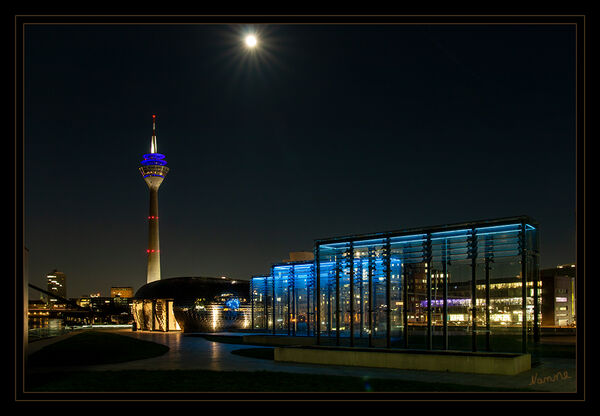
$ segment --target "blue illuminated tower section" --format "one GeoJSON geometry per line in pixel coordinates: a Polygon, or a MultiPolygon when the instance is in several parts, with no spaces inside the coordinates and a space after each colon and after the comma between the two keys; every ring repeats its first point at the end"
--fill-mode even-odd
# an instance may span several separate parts
{"type": "Polygon", "coordinates": [[[147,283],[153,282],[161,279],[159,237],[158,193],[159,188],[169,170],[166,164],[165,156],[157,152],[156,129],[156,116],[153,114],[153,132],[150,153],[143,156],[143,160],[139,169],[150,191],[149,210],[148,222],[149,224],[149,234],[147,254],[148,255],[147,268],[147,283]]]}

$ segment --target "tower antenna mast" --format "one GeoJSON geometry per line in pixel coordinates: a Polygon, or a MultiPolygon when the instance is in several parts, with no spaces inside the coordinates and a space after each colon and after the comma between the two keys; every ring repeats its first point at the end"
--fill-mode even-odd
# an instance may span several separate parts
{"type": "Polygon", "coordinates": [[[153,120],[153,131],[151,143],[151,152],[149,153],[158,153],[157,145],[156,132],[156,115],[153,114],[152,116],[153,120]]]}

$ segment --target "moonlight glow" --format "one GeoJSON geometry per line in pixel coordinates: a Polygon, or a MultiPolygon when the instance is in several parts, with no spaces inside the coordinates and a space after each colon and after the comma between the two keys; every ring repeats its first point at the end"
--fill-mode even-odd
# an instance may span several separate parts
{"type": "Polygon", "coordinates": [[[253,35],[248,35],[247,37],[246,35],[245,41],[246,45],[250,47],[255,47],[257,43],[257,40],[255,36],[253,35]]]}

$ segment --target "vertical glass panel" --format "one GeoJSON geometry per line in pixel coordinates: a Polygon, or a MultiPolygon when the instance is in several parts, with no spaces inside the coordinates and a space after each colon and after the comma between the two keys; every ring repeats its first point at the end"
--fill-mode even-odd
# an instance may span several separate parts
{"type": "MultiPolygon", "coordinates": [[[[400,237],[390,238],[389,253],[390,258],[389,262],[390,288],[390,303],[389,307],[390,315],[390,335],[392,347],[404,345],[403,339],[404,335],[404,286],[405,288],[403,273],[404,267],[403,265],[405,257],[411,257],[410,250],[406,248],[410,246],[410,241],[414,240],[419,241],[419,237],[410,236],[408,237],[400,237]]],[[[387,320],[386,279],[386,262],[384,261],[381,266],[381,282],[383,286],[382,300],[385,307],[382,318],[387,320]]],[[[381,252],[380,256],[383,260],[387,249],[386,242],[382,241],[380,248],[381,252]]],[[[381,335],[386,337],[387,327],[383,327],[384,331],[381,335]]]]}
{"type": "Polygon", "coordinates": [[[355,330],[355,336],[358,340],[356,345],[367,345],[364,341],[368,338],[369,330],[369,285],[368,272],[369,274],[368,246],[362,245],[354,248],[354,282],[355,304],[354,308],[355,312],[354,326],[355,330]]]}
{"type": "Polygon", "coordinates": [[[253,314],[252,319],[254,325],[254,329],[266,329],[266,281],[267,277],[253,277],[251,280],[251,284],[252,314],[253,314]]]}
{"type": "Polygon", "coordinates": [[[309,268],[307,275],[307,297],[306,301],[307,307],[307,335],[314,335],[315,333],[317,323],[316,318],[316,303],[318,299],[316,292],[316,274],[315,265],[316,264],[312,263],[309,268]]]}
{"type": "Polygon", "coordinates": [[[294,279],[295,277],[294,292],[294,334],[299,335],[307,335],[307,327],[308,311],[307,298],[308,300],[307,291],[307,282],[309,267],[304,266],[304,267],[296,265],[294,268],[294,279]]]}
{"type": "MultiPolygon", "coordinates": [[[[386,290],[386,276],[385,263],[383,257],[384,253],[382,245],[375,248],[375,256],[373,278],[373,284],[372,288],[373,292],[373,338],[382,338],[382,339],[386,337],[387,313],[386,290]]],[[[385,344],[381,342],[376,342],[375,346],[384,346],[385,344]]]]}
{"type": "Polygon", "coordinates": [[[427,267],[425,262],[406,263],[407,275],[408,299],[409,305],[407,313],[409,329],[408,335],[411,348],[426,348],[427,314],[427,287],[426,283],[427,267]]]}
{"type": "Polygon", "coordinates": [[[391,323],[391,329],[392,347],[401,344],[401,339],[403,327],[403,320],[402,313],[403,309],[402,286],[401,274],[402,272],[402,262],[398,253],[395,253],[394,248],[391,246],[391,262],[390,266],[391,288],[390,298],[391,302],[390,309],[391,315],[390,319],[391,323]]]}
{"type": "Polygon", "coordinates": [[[343,251],[338,258],[339,291],[340,325],[340,337],[346,338],[350,336],[350,325],[351,313],[350,315],[351,291],[350,286],[352,281],[350,276],[352,259],[349,244],[346,244],[343,251]]]}
{"type": "MultiPolygon", "coordinates": [[[[254,320],[257,316],[254,309],[255,305],[256,292],[254,288],[255,284],[255,279],[253,276],[250,280],[250,292],[251,312],[252,316],[251,317],[253,323],[255,321],[254,320]]],[[[254,330],[254,325],[253,328],[254,330]]]]}
{"type": "Polygon", "coordinates": [[[477,351],[485,351],[486,347],[486,333],[487,329],[486,314],[485,267],[486,269],[485,258],[478,253],[475,266],[476,278],[475,292],[476,298],[476,303],[475,307],[476,317],[475,324],[477,340],[477,351]]]}
{"type": "Polygon", "coordinates": [[[431,292],[432,304],[432,311],[431,315],[432,319],[433,345],[434,349],[438,348],[439,349],[443,348],[443,304],[444,300],[443,293],[443,284],[444,278],[442,261],[436,256],[434,256],[431,266],[431,284],[432,288],[431,292]]]}
{"type": "MultiPolygon", "coordinates": [[[[539,268],[537,252],[538,254],[538,229],[530,225],[526,225],[525,243],[527,268],[527,274],[526,278],[527,284],[527,292],[526,296],[527,306],[527,328],[529,336],[533,335],[535,318],[534,313],[535,304],[534,281],[536,281],[538,288],[538,302],[539,300],[539,268]]],[[[540,313],[539,312],[541,309],[538,304],[538,317],[537,315],[538,326],[541,321],[540,313]]],[[[532,342],[533,338],[529,341],[532,342]]]]}
{"type": "Polygon", "coordinates": [[[287,333],[288,325],[288,281],[289,267],[283,266],[277,266],[273,268],[272,275],[274,279],[274,306],[275,310],[274,315],[274,332],[281,334],[287,333]]]}
{"type": "Polygon", "coordinates": [[[448,271],[448,321],[449,349],[454,350],[471,350],[471,338],[472,334],[471,319],[471,261],[465,257],[464,259],[454,259],[453,257],[462,257],[464,256],[451,256],[447,267],[448,271]]]}
{"type": "Polygon", "coordinates": [[[522,321],[521,300],[522,296],[521,267],[519,256],[496,256],[489,265],[490,283],[490,342],[492,351],[513,352],[519,352],[521,348],[521,328],[522,321]]]}
{"type": "MultiPolygon", "coordinates": [[[[533,297],[532,302],[535,306],[537,299],[537,322],[538,330],[540,330],[542,318],[541,311],[542,310],[541,306],[541,285],[539,265],[539,236],[537,228],[530,226],[527,232],[528,239],[527,240],[528,258],[531,268],[531,273],[530,280],[533,287],[530,295],[533,297]],[[537,293],[533,288],[537,287],[537,293]]],[[[532,325],[535,325],[534,317],[532,317],[532,325]]]]}
{"type": "MultiPolygon", "coordinates": [[[[319,315],[321,336],[326,338],[334,336],[335,326],[336,300],[336,260],[342,250],[335,247],[331,247],[327,245],[322,245],[319,249],[319,257],[315,260],[319,262],[319,268],[320,292],[319,296],[320,310],[320,317],[319,315]]],[[[328,343],[325,338],[322,343],[328,343]]]]}
{"type": "MultiPolygon", "coordinates": [[[[367,271],[368,265],[368,261],[366,258],[366,250],[364,248],[354,251],[354,280],[355,304],[354,308],[355,314],[354,322],[355,336],[360,340],[366,336],[368,328],[366,324],[366,318],[368,310],[367,302],[368,280],[367,271]]],[[[364,342],[359,342],[359,345],[364,345],[364,342]]]]}
{"type": "Polygon", "coordinates": [[[284,300],[286,308],[285,312],[284,323],[285,324],[284,329],[287,331],[288,335],[295,335],[295,304],[294,300],[295,296],[295,275],[293,266],[289,266],[285,271],[285,298],[284,300]]]}
{"type": "Polygon", "coordinates": [[[404,237],[399,243],[398,249],[404,261],[404,271],[407,308],[406,312],[408,344],[408,348],[424,348],[426,345],[426,324],[427,300],[426,267],[424,261],[423,244],[425,240],[425,235],[404,237]]]}
{"type": "Polygon", "coordinates": [[[266,302],[266,306],[267,320],[266,318],[267,326],[267,331],[272,332],[274,328],[274,310],[275,312],[274,303],[274,280],[273,275],[265,277],[265,283],[266,293],[265,298],[266,302]]]}

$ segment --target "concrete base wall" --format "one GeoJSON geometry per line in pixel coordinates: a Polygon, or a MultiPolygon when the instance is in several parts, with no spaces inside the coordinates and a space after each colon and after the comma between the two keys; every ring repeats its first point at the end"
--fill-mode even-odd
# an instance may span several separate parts
{"type": "Polygon", "coordinates": [[[307,345],[316,345],[316,337],[292,337],[286,336],[264,335],[246,335],[242,337],[244,344],[261,345],[280,345],[284,346],[307,345]]]}
{"type": "Polygon", "coordinates": [[[274,357],[276,361],[352,366],[376,367],[415,370],[442,371],[485,374],[514,375],[531,369],[531,355],[525,354],[477,353],[453,352],[433,352],[372,349],[367,351],[350,348],[290,347],[276,347],[274,357]]]}
{"type": "MultiPolygon", "coordinates": [[[[284,346],[309,346],[316,345],[317,341],[316,337],[312,336],[291,336],[283,335],[261,334],[255,335],[246,335],[242,336],[244,343],[256,345],[266,345],[275,346],[279,345],[284,346]]],[[[331,346],[335,345],[335,337],[321,337],[321,345],[327,346],[331,346]]],[[[386,338],[375,338],[372,341],[374,347],[385,348],[386,344],[386,338]]],[[[361,339],[355,339],[355,345],[358,347],[366,347],[368,339],[366,337],[361,339]]],[[[347,339],[343,339],[342,342],[347,342],[347,339]]]]}

